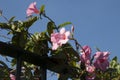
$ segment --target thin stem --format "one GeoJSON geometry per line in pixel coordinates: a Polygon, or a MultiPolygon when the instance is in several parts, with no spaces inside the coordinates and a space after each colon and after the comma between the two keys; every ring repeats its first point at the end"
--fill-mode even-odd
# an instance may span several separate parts
{"type": "Polygon", "coordinates": [[[58,28],[53,20],[45,14],[45,11],[42,15],[53,23],[57,31],[58,32],[59,32],[58,28]]]}
{"type": "Polygon", "coordinates": [[[1,16],[8,22],[10,21],[3,15],[2,15],[3,11],[1,9],[0,11],[0,16],[1,16]]]}
{"type": "Polygon", "coordinates": [[[85,51],[81,45],[82,44],[79,44],[77,40],[74,38],[71,39],[72,41],[73,39],[76,45],[76,49],[78,52],[79,46],[81,48],[84,53],[85,51]]]}
{"type": "Polygon", "coordinates": [[[1,15],[8,23],[9,21],[5,16],[1,15]]]}

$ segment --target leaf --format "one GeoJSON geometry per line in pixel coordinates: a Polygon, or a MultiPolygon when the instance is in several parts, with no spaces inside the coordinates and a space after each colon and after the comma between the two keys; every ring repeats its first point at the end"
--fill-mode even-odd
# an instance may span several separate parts
{"type": "Polygon", "coordinates": [[[117,56],[116,56],[111,60],[115,60],[117,63],[117,56]]]}
{"type": "Polygon", "coordinates": [[[23,26],[21,27],[27,28],[27,29],[40,18],[36,17],[32,17],[30,18],[26,21],[23,21],[23,26]]]}
{"type": "Polygon", "coordinates": [[[7,70],[8,68],[8,67],[5,62],[1,61],[0,60],[0,64],[2,64],[7,70]]]}
{"type": "Polygon", "coordinates": [[[45,10],[45,5],[42,5],[40,9],[40,13],[42,14],[45,10]]]}
{"type": "Polygon", "coordinates": [[[9,23],[10,23],[14,20],[15,16],[14,16],[9,19],[9,23]]]}
{"type": "Polygon", "coordinates": [[[58,28],[62,28],[62,27],[72,24],[71,22],[64,22],[64,23],[59,25],[58,28]]]}
{"type": "Polygon", "coordinates": [[[24,48],[27,42],[27,33],[25,32],[18,32],[14,34],[12,38],[12,44],[13,44],[19,47],[24,48]]]}
{"type": "Polygon", "coordinates": [[[34,53],[41,55],[47,54],[48,53],[48,49],[47,36],[45,32],[41,32],[43,33],[35,33],[34,36],[33,34],[29,40],[26,45],[26,49],[34,53]]]}
{"type": "Polygon", "coordinates": [[[101,51],[97,46],[96,49],[97,51],[101,51]]]}
{"type": "Polygon", "coordinates": [[[3,29],[11,29],[8,23],[0,23],[0,28],[3,29]]]}
{"type": "Polygon", "coordinates": [[[117,64],[117,57],[116,56],[111,60],[110,65],[111,68],[116,68],[117,64]]]}
{"type": "Polygon", "coordinates": [[[2,61],[0,61],[0,80],[5,80],[3,79],[9,80],[9,70],[10,70],[6,63],[2,61]]]}
{"type": "Polygon", "coordinates": [[[79,60],[79,55],[72,47],[69,43],[62,45],[62,47],[60,47],[56,50],[51,52],[51,54],[54,58],[63,59],[65,61],[73,61],[78,62],[79,60]]]}
{"type": "Polygon", "coordinates": [[[65,53],[68,55],[71,60],[75,61],[79,61],[80,59],[79,60],[79,55],[69,43],[65,44],[61,47],[63,48],[65,53]]]}
{"type": "Polygon", "coordinates": [[[12,59],[11,62],[11,66],[14,67],[16,65],[17,61],[16,59],[12,59]]]}
{"type": "Polygon", "coordinates": [[[52,32],[53,34],[53,30],[55,27],[53,22],[48,22],[47,27],[47,31],[50,36],[51,34],[52,32]]]}

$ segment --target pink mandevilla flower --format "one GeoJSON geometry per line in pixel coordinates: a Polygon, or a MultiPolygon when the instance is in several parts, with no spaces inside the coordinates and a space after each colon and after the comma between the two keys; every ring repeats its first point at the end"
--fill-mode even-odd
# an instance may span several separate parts
{"type": "Polygon", "coordinates": [[[40,13],[38,9],[36,7],[36,2],[32,2],[34,3],[31,3],[26,11],[27,16],[30,16],[34,13],[39,14],[40,13]]]}
{"type": "Polygon", "coordinates": [[[95,66],[93,65],[88,65],[90,66],[86,66],[86,71],[90,73],[94,73],[95,69],[95,66]]]}
{"type": "Polygon", "coordinates": [[[94,63],[94,66],[98,69],[102,69],[100,70],[105,71],[109,65],[108,57],[110,53],[108,52],[96,52],[95,56],[94,54],[94,59],[96,59],[94,63]]]}
{"type": "Polygon", "coordinates": [[[90,74],[86,76],[86,80],[94,80],[95,76],[96,78],[95,70],[95,66],[93,65],[90,65],[86,66],[86,71],[90,74]]]}
{"type": "Polygon", "coordinates": [[[10,75],[10,79],[12,80],[16,80],[15,77],[16,79],[15,75],[11,74],[10,75]]]}
{"type": "Polygon", "coordinates": [[[83,48],[82,53],[80,57],[82,63],[85,63],[85,65],[90,65],[91,53],[91,48],[88,46],[87,45],[83,46],[83,48]]]}
{"type": "Polygon", "coordinates": [[[51,40],[53,47],[52,45],[52,50],[56,50],[59,46],[62,46],[62,44],[66,44],[68,42],[69,38],[68,38],[70,35],[70,31],[65,31],[65,28],[61,28],[60,33],[55,33],[54,31],[51,35],[51,40]]]}

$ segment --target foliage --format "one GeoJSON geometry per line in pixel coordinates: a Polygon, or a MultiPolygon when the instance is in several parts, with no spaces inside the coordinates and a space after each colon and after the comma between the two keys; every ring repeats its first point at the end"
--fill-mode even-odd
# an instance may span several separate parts
{"type": "MultiPolygon", "coordinates": [[[[0,22],[0,28],[8,31],[8,35],[12,35],[10,42],[10,43],[23,49],[37,54],[41,56],[45,56],[55,58],[62,59],[62,60],[58,62],[62,64],[59,66],[64,66],[64,64],[69,66],[72,67],[71,73],[67,73],[67,71],[64,72],[64,74],[59,74],[58,80],[66,80],[70,78],[73,80],[92,80],[96,79],[101,80],[119,80],[120,78],[120,64],[118,61],[117,57],[115,57],[111,60],[109,60],[109,54],[111,53],[98,50],[92,57],[91,52],[91,48],[88,46],[81,46],[78,42],[74,37],[74,28],[73,26],[71,31],[66,31],[64,27],[73,24],[70,22],[65,22],[57,26],[53,20],[46,15],[45,10],[45,5],[42,5],[39,11],[36,7],[36,3],[34,2],[35,3],[31,3],[27,10],[27,20],[23,21],[19,20],[15,20],[15,16],[14,16],[7,20],[7,22],[0,22]],[[37,21],[43,19],[40,17],[46,18],[49,20],[47,24],[46,30],[42,32],[37,32],[33,34],[29,32],[29,28],[31,28],[33,24],[37,21]],[[73,40],[75,44],[75,48],[70,42],[70,39],[72,42],[73,40]],[[33,13],[37,14],[37,16],[32,16],[33,13]]],[[[22,64],[22,78],[24,78],[28,80],[32,80],[36,78],[40,78],[41,67],[39,67],[35,65],[25,62],[23,63],[22,64]]],[[[11,72],[10,71],[8,66],[2,61],[0,61],[0,79],[6,78],[8,80],[10,79],[9,75],[15,73],[15,71],[11,72]]],[[[14,66],[15,66],[16,62],[16,59],[12,59],[11,61],[11,65],[14,66]]],[[[0,16],[6,19],[1,12],[0,16]]]]}

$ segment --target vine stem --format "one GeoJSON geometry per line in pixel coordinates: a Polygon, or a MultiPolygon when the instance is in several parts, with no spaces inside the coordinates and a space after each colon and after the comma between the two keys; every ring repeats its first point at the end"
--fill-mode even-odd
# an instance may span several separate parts
{"type": "Polygon", "coordinates": [[[54,24],[55,28],[57,31],[58,32],[59,32],[58,28],[53,20],[44,13],[46,12],[43,12],[42,15],[49,20],[54,24]]]}
{"type": "Polygon", "coordinates": [[[1,15],[8,23],[9,21],[4,15],[1,15]]]}
{"type": "Polygon", "coordinates": [[[1,14],[3,13],[1,9],[0,11],[0,16],[4,18],[8,23],[10,21],[3,15],[1,14]]]}
{"type": "Polygon", "coordinates": [[[82,46],[82,45],[78,43],[78,42],[75,38],[71,38],[70,40],[74,40],[76,47],[77,52],[79,49],[80,47],[85,54],[85,51],[82,46]]]}

